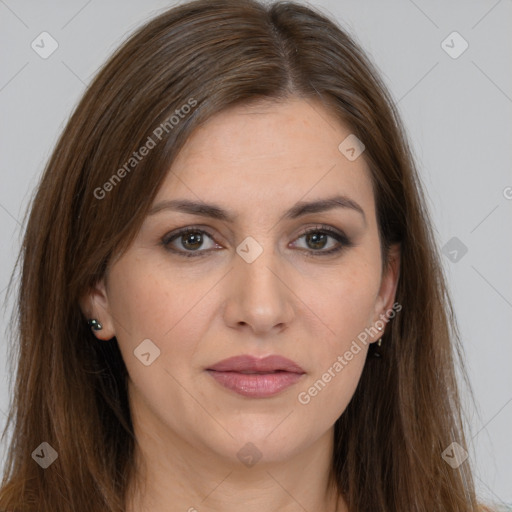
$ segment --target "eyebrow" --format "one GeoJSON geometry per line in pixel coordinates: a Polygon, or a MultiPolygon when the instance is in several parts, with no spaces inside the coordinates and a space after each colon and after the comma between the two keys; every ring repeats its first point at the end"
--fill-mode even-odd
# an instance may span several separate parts
{"type": "MultiPolygon", "coordinates": [[[[235,222],[238,216],[232,212],[226,210],[218,205],[201,202],[196,202],[184,199],[173,199],[158,203],[150,209],[148,216],[154,215],[164,210],[171,210],[199,216],[210,217],[215,219],[232,223],[235,222]]],[[[366,216],[364,211],[358,203],[346,196],[340,195],[308,202],[301,201],[297,203],[283,214],[279,220],[286,220],[295,219],[308,214],[325,212],[337,208],[351,209],[361,214],[366,225],[366,216]]]]}

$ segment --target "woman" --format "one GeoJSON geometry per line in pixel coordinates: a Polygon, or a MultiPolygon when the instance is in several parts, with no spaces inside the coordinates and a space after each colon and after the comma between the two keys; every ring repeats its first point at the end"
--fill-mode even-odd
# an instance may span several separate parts
{"type": "Polygon", "coordinates": [[[198,0],[170,9],[138,30],[110,59],[87,90],[59,140],[34,198],[22,248],[19,299],[19,356],[14,399],[9,420],[15,428],[0,496],[1,510],[144,511],[195,510],[366,511],[483,511],[477,502],[467,453],[454,365],[460,344],[420,182],[393,103],[363,51],[334,23],[308,7],[292,3],[265,5],[252,0],[198,0]]]}

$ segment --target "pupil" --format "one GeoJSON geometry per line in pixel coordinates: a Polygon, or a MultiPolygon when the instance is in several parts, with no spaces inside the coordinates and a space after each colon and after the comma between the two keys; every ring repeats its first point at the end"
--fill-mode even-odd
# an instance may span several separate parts
{"type": "Polygon", "coordinates": [[[184,239],[187,240],[191,239],[194,240],[195,238],[195,243],[193,240],[190,244],[186,242],[185,241],[184,246],[192,249],[196,249],[200,247],[202,243],[201,236],[199,233],[189,233],[184,236],[184,239]],[[190,246],[195,246],[196,247],[192,247],[190,246]]]}
{"type": "Polygon", "coordinates": [[[325,244],[325,238],[327,235],[322,233],[320,234],[316,233],[314,234],[308,235],[308,243],[312,238],[313,240],[313,244],[320,244],[314,248],[323,248],[323,247],[325,244]],[[318,239],[319,237],[323,237],[323,240],[319,242],[318,243],[318,239]]]}

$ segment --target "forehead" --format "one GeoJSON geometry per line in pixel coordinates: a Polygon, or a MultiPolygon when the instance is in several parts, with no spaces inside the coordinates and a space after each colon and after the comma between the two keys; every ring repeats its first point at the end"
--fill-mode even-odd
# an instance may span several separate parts
{"type": "Polygon", "coordinates": [[[363,156],[351,162],[337,149],[341,142],[351,134],[350,128],[342,123],[319,102],[296,98],[283,101],[268,101],[232,107],[214,116],[193,132],[171,166],[171,171],[164,181],[154,202],[176,196],[199,200],[213,200],[238,204],[241,209],[259,203],[259,209],[279,207],[283,204],[333,195],[337,193],[349,196],[359,203],[365,203],[367,209],[372,209],[373,196],[369,170],[363,156]]]}

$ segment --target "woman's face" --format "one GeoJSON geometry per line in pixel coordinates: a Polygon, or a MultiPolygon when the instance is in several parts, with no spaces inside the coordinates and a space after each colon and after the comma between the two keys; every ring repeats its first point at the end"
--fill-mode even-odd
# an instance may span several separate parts
{"type": "MultiPolygon", "coordinates": [[[[104,325],[96,334],[101,340],[116,337],[129,373],[129,393],[134,423],[140,435],[144,432],[165,447],[185,447],[234,461],[250,458],[276,462],[305,451],[326,438],[353,395],[364,366],[368,345],[358,340],[393,304],[398,272],[398,257],[389,273],[381,276],[381,257],[373,192],[364,154],[354,160],[349,147],[337,148],[351,133],[317,102],[295,99],[233,108],[214,117],[193,134],[172,166],[137,237],[126,253],[113,263],[104,281],[89,295],[84,310],[104,325]],[[259,359],[274,355],[290,359],[297,366],[294,370],[277,360],[248,365],[247,360],[211,371],[218,362],[244,354],[259,359]],[[344,206],[297,208],[338,196],[345,198],[344,206]],[[194,213],[198,208],[171,207],[171,201],[216,205],[194,213]],[[191,232],[174,237],[183,227],[191,232]]],[[[380,337],[377,333],[366,340],[373,343],[380,337]]]]}

